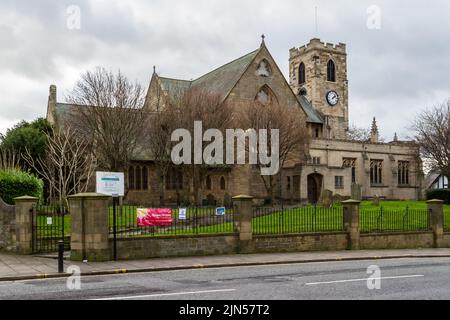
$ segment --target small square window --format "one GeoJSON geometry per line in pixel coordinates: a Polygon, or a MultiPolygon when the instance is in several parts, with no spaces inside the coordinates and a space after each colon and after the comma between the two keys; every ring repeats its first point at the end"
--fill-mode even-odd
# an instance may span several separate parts
{"type": "Polygon", "coordinates": [[[335,176],[335,188],[338,189],[343,189],[344,187],[344,177],[342,176],[335,176]]]}

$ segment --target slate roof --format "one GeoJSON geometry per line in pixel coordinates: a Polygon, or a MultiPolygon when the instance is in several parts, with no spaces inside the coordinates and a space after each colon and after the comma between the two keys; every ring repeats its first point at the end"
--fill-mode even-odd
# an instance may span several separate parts
{"type": "Polygon", "coordinates": [[[208,91],[223,95],[224,99],[229,93],[242,76],[256,56],[260,49],[258,49],[250,53],[228,63],[200,77],[192,82],[192,87],[202,88],[208,91]]]}
{"type": "Polygon", "coordinates": [[[213,93],[221,95],[223,99],[227,97],[231,90],[241,77],[258,53],[260,49],[254,51],[245,55],[222,66],[192,81],[169,78],[163,77],[159,77],[160,82],[163,90],[167,92],[170,96],[181,92],[190,88],[200,88],[213,93]]]}
{"type": "Polygon", "coordinates": [[[56,117],[56,121],[58,124],[58,121],[63,121],[65,118],[66,120],[68,115],[71,111],[75,110],[75,108],[72,104],[64,103],[56,103],[55,112],[54,116],[56,117]]]}
{"type": "Polygon", "coordinates": [[[323,120],[320,114],[313,106],[310,101],[308,101],[306,97],[301,95],[297,95],[297,99],[305,112],[307,116],[307,121],[311,123],[323,124],[323,120]]]}

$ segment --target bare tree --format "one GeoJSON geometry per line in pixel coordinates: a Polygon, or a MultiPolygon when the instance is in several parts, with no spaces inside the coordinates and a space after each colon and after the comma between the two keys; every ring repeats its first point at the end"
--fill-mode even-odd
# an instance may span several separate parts
{"type": "Polygon", "coordinates": [[[370,128],[360,128],[353,124],[354,125],[351,125],[347,133],[347,137],[349,141],[365,142],[370,141],[371,133],[371,132],[370,128]]]}
{"type": "MultiPolygon", "coordinates": [[[[226,128],[232,128],[233,120],[233,114],[231,105],[222,99],[221,95],[212,93],[200,88],[192,88],[179,95],[172,107],[174,108],[173,117],[179,128],[183,128],[187,130],[194,136],[194,125],[195,121],[202,121],[203,132],[209,129],[218,129],[224,136],[226,128]]],[[[226,165],[220,164],[216,165],[196,164],[192,160],[192,164],[184,166],[184,171],[190,179],[191,196],[197,204],[201,204],[204,187],[204,181],[208,172],[219,167],[223,167],[226,165]]],[[[192,149],[192,159],[194,159],[194,149],[192,149]]],[[[206,142],[202,142],[202,151],[206,142]]]]}
{"type": "Polygon", "coordinates": [[[415,139],[420,146],[422,156],[432,169],[438,171],[445,176],[450,177],[450,100],[445,103],[433,107],[420,113],[414,121],[411,128],[414,131],[415,139]]]}
{"type": "Polygon", "coordinates": [[[125,170],[135,154],[142,135],[143,128],[147,125],[146,121],[148,114],[142,107],[144,100],[144,91],[140,84],[130,82],[120,71],[115,75],[103,68],[98,67],[93,72],[89,71],[82,75],[81,79],[67,97],[67,102],[76,107],[68,119],[69,124],[78,128],[78,132],[86,139],[94,143],[99,167],[111,171],[120,171],[125,170]]]}
{"type": "Polygon", "coordinates": [[[166,178],[168,171],[172,164],[171,161],[171,145],[172,147],[171,136],[172,132],[176,129],[176,125],[177,121],[175,119],[176,115],[174,115],[172,108],[168,108],[163,111],[153,113],[149,118],[148,125],[145,131],[145,144],[151,154],[151,157],[154,162],[158,179],[159,197],[161,206],[165,205],[165,188],[166,178]]]}
{"type": "MultiPolygon", "coordinates": [[[[272,103],[262,104],[257,101],[248,103],[244,106],[240,105],[237,118],[239,123],[245,128],[249,128],[257,130],[268,130],[268,144],[271,145],[270,136],[271,129],[279,129],[279,161],[280,171],[278,180],[281,180],[281,170],[288,159],[294,159],[294,161],[303,163],[306,159],[310,138],[303,113],[299,109],[282,106],[277,103],[272,103]]],[[[275,197],[276,176],[265,176],[261,175],[265,188],[270,198],[272,204],[275,197]]]]}
{"type": "Polygon", "coordinates": [[[5,149],[0,148],[0,170],[20,169],[20,166],[19,161],[20,157],[13,151],[5,149]]]}
{"type": "Polygon", "coordinates": [[[46,156],[35,159],[27,148],[23,157],[27,163],[47,181],[50,189],[50,201],[56,196],[60,207],[68,207],[67,197],[72,194],[86,192],[88,188],[96,166],[94,154],[90,141],[81,138],[69,126],[54,132],[53,136],[47,135],[48,143],[46,156]]]}

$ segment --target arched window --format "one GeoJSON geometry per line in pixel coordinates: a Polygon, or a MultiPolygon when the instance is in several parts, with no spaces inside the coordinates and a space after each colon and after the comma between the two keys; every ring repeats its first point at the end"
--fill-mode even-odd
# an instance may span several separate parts
{"type": "Polygon", "coordinates": [[[142,170],[142,189],[144,190],[148,190],[148,170],[147,166],[144,166],[142,170]]]}
{"type": "Polygon", "coordinates": [[[224,177],[222,176],[220,180],[220,186],[221,190],[225,190],[226,188],[226,182],[224,177]]]}
{"type": "Polygon", "coordinates": [[[264,105],[266,105],[272,103],[278,103],[277,99],[272,90],[266,85],[264,85],[259,91],[256,96],[255,99],[255,100],[264,105]]]}
{"type": "Polygon", "coordinates": [[[207,190],[211,190],[212,188],[212,184],[211,177],[209,176],[207,176],[206,181],[206,188],[207,190]]]}
{"type": "Polygon", "coordinates": [[[331,60],[329,60],[327,66],[327,81],[334,82],[336,81],[336,76],[335,63],[331,60]]]}
{"type": "Polygon", "coordinates": [[[302,62],[299,67],[299,84],[301,85],[305,83],[306,81],[306,72],[304,63],[302,62]]]}
{"type": "Polygon", "coordinates": [[[263,77],[269,77],[271,74],[271,69],[270,65],[266,59],[263,59],[259,64],[257,70],[257,75],[263,77]]]}
{"type": "Polygon", "coordinates": [[[142,182],[141,167],[137,166],[135,169],[135,174],[136,178],[135,183],[136,183],[135,188],[137,190],[141,190],[142,188],[142,182]]]}
{"type": "Polygon", "coordinates": [[[129,190],[134,190],[135,188],[135,174],[134,167],[132,166],[129,167],[128,176],[128,186],[129,190]]]}

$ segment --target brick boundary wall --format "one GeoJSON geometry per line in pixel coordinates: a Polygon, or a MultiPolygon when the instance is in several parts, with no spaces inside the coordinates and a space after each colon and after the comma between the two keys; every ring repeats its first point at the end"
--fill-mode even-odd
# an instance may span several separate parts
{"type": "Polygon", "coordinates": [[[0,197],[0,251],[15,251],[16,235],[15,207],[14,205],[7,205],[0,197]]]}

